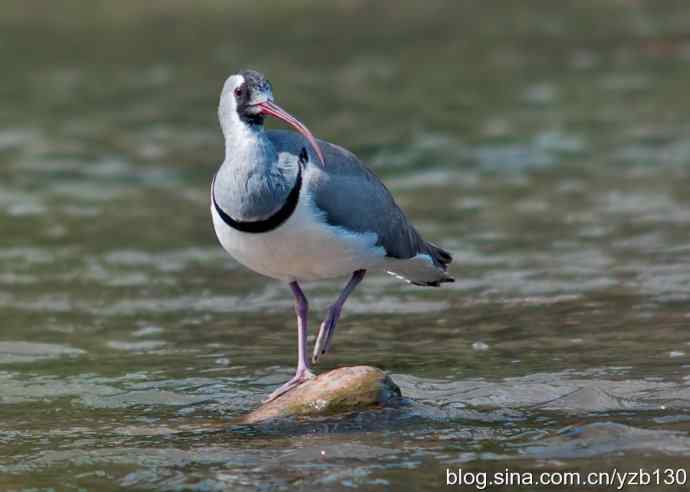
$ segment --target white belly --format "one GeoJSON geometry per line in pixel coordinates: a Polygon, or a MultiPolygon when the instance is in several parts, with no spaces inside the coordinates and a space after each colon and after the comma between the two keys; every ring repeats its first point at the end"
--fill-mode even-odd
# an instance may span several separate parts
{"type": "Polygon", "coordinates": [[[373,269],[384,268],[387,262],[384,249],[376,246],[377,236],[373,233],[353,233],[340,228],[328,225],[318,213],[309,194],[303,191],[295,210],[288,220],[274,230],[264,233],[245,233],[232,228],[225,224],[212,205],[211,210],[216,234],[223,248],[239,262],[255,272],[274,278],[289,281],[296,280],[314,280],[348,275],[357,269],[373,269]]]}

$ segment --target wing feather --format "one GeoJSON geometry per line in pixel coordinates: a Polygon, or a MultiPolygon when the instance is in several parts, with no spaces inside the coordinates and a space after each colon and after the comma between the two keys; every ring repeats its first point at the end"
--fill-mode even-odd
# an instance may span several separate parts
{"type": "MultiPolygon", "coordinates": [[[[445,272],[452,258],[448,252],[424,240],[407,218],[381,180],[353,154],[340,146],[319,140],[318,142],[324,154],[326,161],[325,166],[320,163],[319,159],[311,158],[309,163],[317,168],[306,187],[313,195],[316,206],[323,212],[328,223],[358,233],[374,232],[378,238],[377,244],[384,248],[387,256],[399,259],[409,259],[421,254],[428,254],[438,268],[445,272]]],[[[301,135],[290,131],[275,130],[266,132],[278,152],[287,151],[298,155],[304,147],[309,149],[309,154],[314,155],[308,144],[301,135]]]]}

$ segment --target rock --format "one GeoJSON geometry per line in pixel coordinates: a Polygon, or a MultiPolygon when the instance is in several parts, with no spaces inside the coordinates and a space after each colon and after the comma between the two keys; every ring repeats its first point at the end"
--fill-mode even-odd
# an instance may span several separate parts
{"type": "Polygon", "coordinates": [[[353,411],[386,404],[399,398],[401,393],[397,385],[380,369],[369,366],[354,366],[340,368],[321,374],[315,378],[304,383],[270,402],[264,404],[255,410],[239,419],[239,423],[251,424],[274,418],[293,416],[320,416],[353,411]]]}

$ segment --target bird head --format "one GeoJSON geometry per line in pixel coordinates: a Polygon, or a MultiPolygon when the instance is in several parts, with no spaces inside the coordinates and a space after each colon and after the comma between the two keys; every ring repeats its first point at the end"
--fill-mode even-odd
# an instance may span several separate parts
{"type": "Polygon", "coordinates": [[[219,111],[219,119],[225,132],[228,125],[240,123],[253,127],[259,127],[263,125],[265,116],[272,116],[290,125],[308,141],[323,164],[325,162],[322,152],[314,136],[305,125],[289,113],[274,103],[271,83],[259,72],[252,70],[245,70],[237,74],[231,75],[226,81],[222,90],[219,111]]]}

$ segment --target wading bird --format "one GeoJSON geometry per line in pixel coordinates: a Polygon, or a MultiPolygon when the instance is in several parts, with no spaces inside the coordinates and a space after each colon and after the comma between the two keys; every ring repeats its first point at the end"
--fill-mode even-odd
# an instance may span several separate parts
{"type": "Polygon", "coordinates": [[[316,139],[302,123],[274,103],[271,84],[259,72],[247,70],[231,76],[225,82],[220,99],[218,114],[225,141],[225,158],[211,185],[211,211],[216,234],[223,248],[239,262],[257,273],[287,282],[294,296],[298,333],[298,362],[295,376],[271,394],[266,401],[273,400],[313,376],[307,354],[308,302],[298,282],[350,275],[349,280],[335,302],[328,310],[315,342],[312,359],[313,364],[329,350],[337,322],[346,299],[363,279],[367,270],[385,271],[412,284],[423,286],[435,286],[454,280],[446,271],[452,259],[448,252],[424,240],[410,223],[385,186],[356,156],[339,146],[316,139]],[[265,130],[263,124],[268,114],[292,126],[298,132],[265,130]]]}

